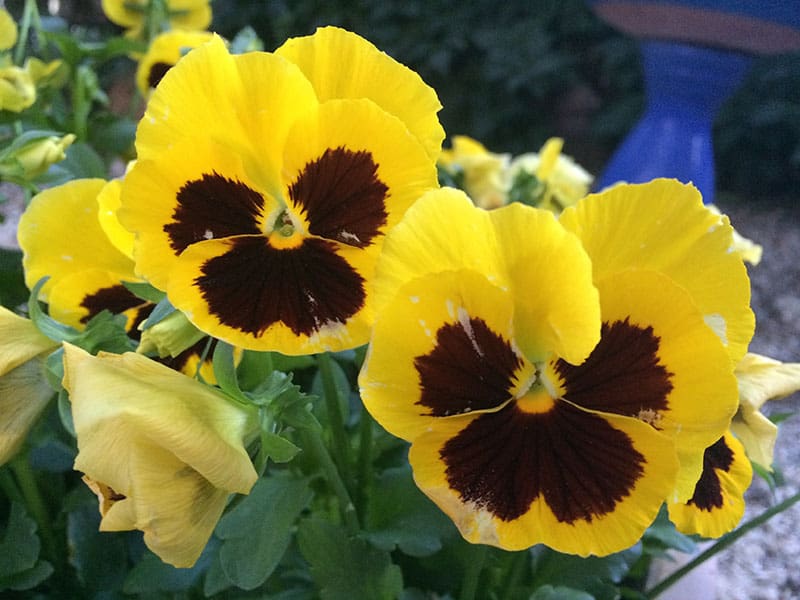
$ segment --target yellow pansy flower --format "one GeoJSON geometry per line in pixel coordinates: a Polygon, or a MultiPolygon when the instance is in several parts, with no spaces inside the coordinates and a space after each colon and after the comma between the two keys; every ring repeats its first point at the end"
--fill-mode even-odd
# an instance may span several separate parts
{"type": "Polygon", "coordinates": [[[504,205],[508,202],[508,194],[510,183],[507,171],[509,167],[510,156],[506,154],[498,154],[490,152],[479,142],[468,136],[459,135],[453,137],[451,149],[442,151],[438,164],[453,176],[463,175],[463,189],[476,204],[482,208],[491,209],[504,205]]]}
{"type": "Polygon", "coordinates": [[[735,371],[739,388],[739,408],[732,422],[731,429],[744,446],[750,460],[767,469],[772,469],[774,447],[778,430],[777,426],[759,411],[766,401],[782,398],[800,390],[800,363],[784,363],[768,357],[748,352],[737,366],[735,371]]]}
{"type": "MultiPolygon", "coordinates": [[[[701,473],[703,451],[726,432],[736,405],[736,385],[728,353],[687,290],[665,272],[631,266],[599,274],[579,239],[562,227],[550,212],[514,204],[488,212],[474,208],[463,194],[445,189],[429,193],[414,205],[385,241],[376,282],[379,314],[359,382],[366,407],[388,431],[411,442],[410,459],[418,486],[451,517],[467,540],[515,550],[542,543],[565,553],[605,555],[632,546],[654,519],[665,499],[689,498],[701,473]]],[[[617,216],[635,229],[636,194],[617,216]]],[[[711,268],[719,259],[714,248],[695,254],[696,260],[711,268]]],[[[610,213],[608,219],[581,223],[599,234],[615,220],[610,213]]],[[[581,202],[603,204],[607,198],[596,196],[581,202]]]]}
{"type": "Polygon", "coordinates": [[[136,270],[155,286],[201,330],[238,347],[301,354],[354,347],[366,343],[373,318],[371,278],[384,235],[423,191],[437,186],[434,163],[426,148],[440,131],[433,102],[427,120],[416,107],[402,106],[393,114],[393,97],[384,102],[379,85],[403,82],[416,88],[403,91],[405,97],[436,97],[419,78],[357,35],[328,27],[277,54],[258,52],[232,56],[219,37],[187,54],[154,91],[137,133],[137,161],[123,182],[121,223],[136,234],[136,270]],[[351,58],[341,63],[341,52],[351,58]]]}
{"type": "Polygon", "coordinates": [[[680,532],[687,534],[696,534],[710,538],[717,538],[734,529],[740,521],[745,511],[744,493],[751,483],[752,477],[752,468],[740,441],[729,432],[705,450],[702,474],[696,485],[692,497],[684,503],[668,503],[669,518],[680,532]]]}
{"type": "Polygon", "coordinates": [[[213,34],[206,31],[175,30],[160,33],[150,44],[147,51],[139,61],[136,73],[136,81],[138,89],[143,96],[147,97],[160,81],[170,68],[174,66],[182,56],[192,49],[213,39],[213,34]]]}
{"type": "Polygon", "coordinates": [[[252,430],[251,414],[226,398],[218,391],[136,353],[91,355],[76,347],[64,344],[64,386],[69,392],[78,446],[75,469],[87,475],[89,484],[101,498],[101,531],[142,530],[148,547],[164,561],[178,567],[191,567],[200,555],[222,513],[230,493],[248,493],[258,478],[244,446],[252,430]]]}
{"type": "MultiPolygon", "coordinates": [[[[169,25],[171,29],[205,30],[211,22],[212,12],[209,0],[164,0],[166,7],[169,25]]],[[[137,37],[141,34],[148,5],[152,0],[102,0],[102,9],[110,21],[126,29],[126,36],[137,37]]]]}
{"type": "Polygon", "coordinates": [[[35,196],[21,217],[18,229],[18,240],[22,250],[26,284],[31,288],[43,277],[50,277],[41,290],[40,299],[48,303],[51,316],[61,322],[81,330],[91,318],[103,310],[125,314],[128,320],[127,329],[131,331],[146,318],[153,305],[137,297],[122,283],[142,281],[134,272],[134,262],[111,242],[100,223],[98,197],[105,194],[118,192],[118,184],[100,179],[78,179],[43,191],[35,196]]]}
{"type": "Polygon", "coordinates": [[[47,383],[44,374],[43,358],[59,345],[41,334],[31,321],[15,314],[4,307],[0,307],[0,465],[4,464],[13,457],[23,442],[27,434],[53,395],[53,391],[47,383]]]}

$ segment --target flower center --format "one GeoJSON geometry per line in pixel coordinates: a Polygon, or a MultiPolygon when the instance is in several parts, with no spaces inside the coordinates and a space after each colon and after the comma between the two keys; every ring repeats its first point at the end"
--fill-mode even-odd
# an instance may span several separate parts
{"type": "Polygon", "coordinates": [[[555,405],[555,401],[546,388],[540,384],[534,384],[527,392],[516,400],[518,409],[526,413],[535,414],[548,413],[555,405]]]}

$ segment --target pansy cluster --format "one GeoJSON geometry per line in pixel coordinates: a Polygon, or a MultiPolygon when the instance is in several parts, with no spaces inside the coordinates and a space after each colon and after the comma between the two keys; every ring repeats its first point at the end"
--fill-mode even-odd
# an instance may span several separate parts
{"type": "MultiPolygon", "coordinates": [[[[769,469],[775,431],[758,410],[765,400],[800,388],[800,368],[746,353],[755,325],[744,258],[727,217],[704,205],[695,187],[665,179],[586,194],[591,179],[550,140],[540,152],[511,164],[464,137],[443,155],[438,96],[419,76],[352,32],[326,26],[268,52],[232,53],[226,41],[211,33],[172,32],[175,39],[161,38],[142,59],[137,77],[147,104],[136,133],[136,159],[117,180],[80,179],[47,189],[34,198],[18,225],[33,320],[0,311],[0,406],[10,415],[0,430],[0,461],[9,460],[49,399],[41,364],[62,376],[64,406],[77,439],[76,469],[99,498],[102,531],[141,530],[148,547],[169,564],[187,568],[197,561],[234,493],[248,494],[265,470],[266,458],[288,463],[298,450],[280,428],[313,431],[317,421],[292,405],[277,406],[283,390],[268,361],[253,363],[255,356],[297,357],[367,348],[358,380],[362,405],[386,431],[406,441],[414,481],[470,542],[518,551],[541,543],[562,553],[604,556],[634,546],[666,505],[670,519],[684,532],[715,538],[735,528],[744,511],[743,494],[752,477],[750,459],[769,469]],[[87,341],[102,327],[118,328],[124,341],[115,351],[87,341]],[[239,363],[258,364],[260,381],[243,391],[234,374],[239,363]],[[476,196],[439,184],[437,165],[476,196]],[[28,399],[22,410],[14,402],[24,385],[28,399]]],[[[142,22],[138,3],[103,2],[109,15],[138,34],[142,22]]],[[[171,3],[172,18],[183,18],[208,2],[171,3]]],[[[349,482],[331,481],[345,505],[349,482]]],[[[357,528],[347,504],[342,519],[357,528]]],[[[320,450],[313,440],[303,450],[320,450]]]]}

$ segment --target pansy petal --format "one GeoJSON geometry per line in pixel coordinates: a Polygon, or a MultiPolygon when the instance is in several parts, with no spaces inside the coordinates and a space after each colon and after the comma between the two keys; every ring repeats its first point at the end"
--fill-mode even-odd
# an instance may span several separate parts
{"type": "Polygon", "coordinates": [[[584,411],[564,402],[557,402],[547,412],[527,413],[512,403],[500,411],[440,420],[435,428],[414,439],[409,456],[417,485],[449,516],[469,542],[494,545],[509,550],[520,550],[541,543],[564,553],[606,555],[633,546],[655,517],[673,483],[677,466],[671,440],[636,419],[584,411]]]}
{"type": "Polygon", "coordinates": [[[151,89],[155,88],[166,73],[171,68],[190,50],[211,40],[214,34],[205,31],[193,30],[182,30],[178,29],[164,32],[153,39],[145,55],[140,59],[136,73],[136,82],[139,90],[143,96],[147,97],[151,89]]]}
{"type": "Polygon", "coordinates": [[[772,466],[774,458],[774,450],[778,434],[778,426],[758,410],[751,410],[741,406],[731,424],[731,431],[741,442],[745,448],[748,458],[753,462],[768,470],[772,470],[772,466]]]}
{"type": "Polygon", "coordinates": [[[592,283],[592,265],[577,238],[563,228],[549,211],[533,209],[517,202],[489,212],[501,250],[505,273],[515,300],[516,339],[528,359],[535,362],[545,360],[552,351],[568,362],[578,364],[588,355],[599,339],[600,311],[597,292],[592,283]]]}
{"type": "Polygon", "coordinates": [[[99,223],[97,197],[105,185],[105,181],[101,179],[79,179],[45,190],[36,196],[21,217],[18,229],[18,240],[24,253],[23,260],[26,284],[32,288],[42,277],[49,276],[50,280],[43,286],[41,298],[46,300],[52,287],[60,278],[86,269],[98,269],[125,277],[131,274],[132,264],[130,259],[119,251],[109,240],[99,223]]]}
{"type": "Polygon", "coordinates": [[[785,397],[800,390],[800,363],[784,363],[768,357],[752,353],[748,353],[737,365],[735,371],[739,387],[740,397],[740,403],[754,409],[759,409],[766,401],[785,397]]]}
{"type": "Polygon", "coordinates": [[[207,139],[200,139],[182,142],[155,160],[138,160],[124,180],[119,218],[123,225],[136,233],[135,255],[137,271],[156,287],[166,289],[170,275],[181,253],[188,247],[200,241],[245,234],[260,234],[266,220],[279,206],[246,172],[238,154],[207,139]]]}
{"type": "Polygon", "coordinates": [[[367,98],[375,102],[384,110],[400,118],[406,126],[424,147],[430,159],[435,160],[439,153],[444,136],[444,131],[436,117],[441,105],[434,90],[423,82],[419,75],[396,61],[357,34],[334,27],[318,28],[313,35],[288,39],[276,52],[299,66],[302,71],[311,82],[320,100],[367,98]]]}
{"type": "Polygon", "coordinates": [[[63,323],[82,330],[90,319],[106,309],[114,314],[125,314],[127,321],[125,330],[134,331],[139,324],[145,320],[154,305],[138,297],[125,287],[124,281],[132,282],[137,280],[132,273],[124,280],[105,271],[95,269],[88,269],[61,278],[53,287],[49,299],[49,315],[63,323]]]}
{"type": "Polygon", "coordinates": [[[42,334],[33,322],[16,314],[0,305],[0,376],[1,376],[41,354],[55,348],[57,344],[42,334]]]}
{"type": "Polygon", "coordinates": [[[128,453],[120,451],[137,436],[144,434],[152,442],[169,451],[216,486],[234,492],[247,493],[258,477],[241,442],[247,426],[247,414],[213,388],[202,384],[146,357],[135,353],[90,355],[77,347],[64,344],[65,386],[70,395],[75,426],[79,441],[79,452],[75,467],[96,480],[105,482],[123,493],[119,472],[130,473],[131,465],[120,458],[128,453]]]}
{"type": "Polygon", "coordinates": [[[290,127],[298,116],[318,105],[313,90],[297,66],[271,53],[255,52],[232,56],[220,38],[215,37],[212,41],[192,50],[167,73],[149,99],[146,111],[137,129],[136,146],[138,159],[144,159],[156,156],[180,140],[210,138],[227,146],[229,150],[257,160],[257,167],[268,174],[268,179],[277,182],[280,169],[281,148],[290,127]]]}
{"type": "Polygon", "coordinates": [[[682,533],[699,535],[710,538],[717,538],[734,529],[740,521],[745,511],[744,493],[751,483],[752,477],[752,468],[741,443],[731,433],[727,433],[705,451],[703,473],[696,485],[693,496],[685,503],[672,503],[668,505],[670,519],[682,533]]]}
{"type": "Polygon", "coordinates": [[[743,356],[754,330],[754,316],[749,306],[750,288],[746,269],[739,254],[731,251],[733,245],[732,230],[727,218],[722,218],[703,206],[699,192],[693,186],[666,179],[658,179],[645,184],[623,184],[589,196],[563,212],[559,220],[568,229],[578,235],[591,258],[596,282],[613,272],[629,268],[640,268],[661,271],[690,292],[707,322],[727,346],[734,365],[743,356]]]}
{"type": "Polygon", "coordinates": [[[601,340],[590,356],[578,367],[560,361],[555,364],[564,398],[585,408],[636,417],[652,425],[675,439],[681,463],[678,485],[678,495],[684,499],[689,496],[701,472],[703,451],[727,430],[737,405],[736,381],[722,344],[707,326],[688,293],[664,275],[655,271],[631,270],[610,275],[599,283],[603,323],[601,340]]]}
{"type": "Polygon", "coordinates": [[[305,219],[310,234],[358,247],[368,247],[399,221],[406,209],[426,191],[438,187],[435,165],[427,156],[418,141],[410,135],[400,121],[368,100],[332,100],[324,103],[296,123],[289,136],[284,156],[284,170],[290,207],[305,219]]]}
{"type": "Polygon", "coordinates": [[[498,242],[487,213],[475,207],[464,192],[451,188],[441,188],[426,193],[407,211],[402,221],[387,234],[376,269],[375,291],[378,310],[392,299],[400,287],[413,279],[432,273],[464,269],[472,269],[483,274],[493,284],[506,284],[501,275],[498,242]]]}
{"type": "Polygon", "coordinates": [[[108,182],[101,190],[97,197],[98,207],[98,220],[101,227],[113,245],[123,254],[133,260],[134,234],[119,223],[118,212],[121,206],[122,180],[116,179],[108,182]]]}
{"type": "Polygon", "coordinates": [[[321,238],[295,236],[298,241],[290,247],[278,247],[268,237],[252,235],[194,244],[183,253],[170,281],[168,296],[174,305],[183,311],[197,328],[236,346],[256,350],[274,350],[291,355],[350,348],[367,342],[373,311],[368,302],[367,282],[371,274],[373,260],[366,251],[321,238]]]}
{"type": "Polygon", "coordinates": [[[45,378],[43,360],[33,359],[7,371],[0,369],[0,442],[0,466],[11,459],[24,442],[29,431],[55,393],[45,378]]]}
{"type": "Polygon", "coordinates": [[[391,303],[382,310],[376,322],[367,356],[359,378],[361,395],[366,407],[377,421],[393,434],[410,441],[446,416],[497,410],[528,387],[534,374],[534,369],[513,344],[513,304],[510,296],[474,271],[461,270],[433,274],[413,280],[402,288],[391,303]]]}

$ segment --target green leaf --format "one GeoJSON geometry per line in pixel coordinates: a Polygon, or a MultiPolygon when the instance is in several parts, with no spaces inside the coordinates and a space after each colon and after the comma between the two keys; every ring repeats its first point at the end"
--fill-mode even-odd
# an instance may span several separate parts
{"type": "Polygon", "coordinates": [[[99,591],[119,589],[125,578],[127,570],[127,554],[125,540],[121,535],[111,535],[99,531],[100,516],[96,503],[93,499],[92,503],[78,508],[68,513],[67,520],[67,539],[70,547],[69,560],[83,584],[90,589],[99,591]]]}
{"type": "Polygon", "coordinates": [[[230,512],[222,518],[216,529],[216,535],[223,540],[220,552],[220,562],[225,575],[234,585],[246,590],[255,589],[267,579],[277,566],[290,544],[296,519],[311,499],[312,494],[307,480],[290,478],[289,476],[275,473],[259,479],[250,493],[230,512]]]}
{"type": "Polygon", "coordinates": [[[348,537],[344,529],[332,523],[317,519],[309,519],[300,525],[298,538],[301,551],[310,564],[312,575],[323,600],[351,600],[355,598],[368,598],[372,600],[394,600],[402,593],[403,587],[402,573],[399,567],[392,563],[389,553],[374,547],[364,540],[348,537]]]}
{"type": "Polygon", "coordinates": [[[397,547],[406,554],[418,557],[429,556],[442,548],[442,537],[454,532],[453,524],[414,484],[410,468],[406,466],[397,468],[388,469],[379,475],[374,488],[379,491],[370,500],[365,538],[378,548],[391,551],[397,547]]]}
{"type": "Polygon", "coordinates": [[[135,282],[123,281],[122,283],[124,287],[133,293],[136,297],[156,304],[165,298],[166,296],[165,292],[157,289],[150,284],[143,282],[135,282]]]}
{"type": "Polygon", "coordinates": [[[102,159],[90,145],[82,142],[75,142],[66,149],[66,158],[59,163],[59,167],[69,172],[73,178],[107,178],[107,169],[102,159]]]}
{"type": "Polygon", "coordinates": [[[149,551],[145,553],[141,561],[127,574],[122,590],[128,594],[139,594],[155,592],[182,592],[190,589],[198,582],[203,573],[207,570],[216,549],[215,543],[211,540],[193,567],[189,568],[177,568],[162,562],[158,556],[149,551]]]}
{"type": "Polygon", "coordinates": [[[231,397],[242,402],[249,404],[250,400],[241,390],[239,386],[234,358],[234,349],[232,345],[219,340],[214,350],[212,361],[214,375],[220,388],[231,397]]]}
{"type": "Polygon", "coordinates": [[[153,310],[141,326],[143,330],[153,326],[177,310],[169,302],[168,298],[164,297],[161,301],[158,302],[153,310]]]}
{"type": "Polygon", "coordinates": [[[538,588],[529,600],[595,600],[594,596],[586,592],[564,586],[556,586],[546,585],[538,588]]]}
{"type": "Polygon", "coordinates": [[[692,538],[680,533],[669,519],[666,509],[662,507],[661,511],[654,522],[644,534],[643,539],[645,552],[658,555],[664,548],[669,549],[674,549],[684,553],[691,553],[695,551],[696,545],[692,538]]]}
{"type": "Polygon", "coordinates": [[[273,432],[265,431],[261,435],[261,442],[264,453],[273,461],[277,463],[283,463],[291,461],[300,451],[300,448],[287,439],[273,432]]]}
{"type": "Polygon", "coordinates": [[[0,577],[0,592],[9,589],[19,591],[32,589],[44,581],[52,574],[54,570],[51,564],[46,561],[38,561],[35,566],[30,569],[5,577],[0,577]]]}
{"type": "Polygon", "coordinates": [[[23,572],[34,567],[38,559],[40,550],[40,542],[36,532],[37,527],[35,521],[29,517],[21,504],[12,501],[8,522],[0,546],[0,577],[5,577],[23,572]]]}

